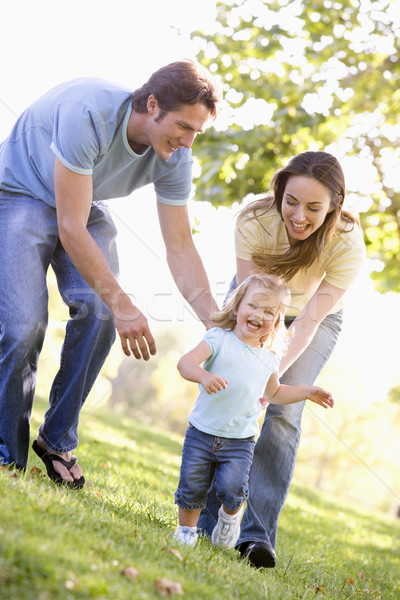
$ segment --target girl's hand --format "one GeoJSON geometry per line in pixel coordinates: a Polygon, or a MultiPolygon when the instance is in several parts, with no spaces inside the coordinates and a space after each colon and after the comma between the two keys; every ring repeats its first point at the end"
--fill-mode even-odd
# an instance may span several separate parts
{"type": "Polygon", "coordinates": [[[260,397],[262,398],[259,398],[259,401],[261,405],[262,409],[268,408],[266,407],[270,404],[269,403],[264,397],[260,397]]]}
{"type": "Polygon", "coordinates": [[[200,383],[208,394],[216,393],[222,390],[222,389],[226,389],[228,382],[221,376],[217,374],[205,371],[201,379],[200,383]]]}
{"type": "Polygon", "coordinates": [[[334,405],[334,400],[329,392],[319,387],[315,386],[311,386],[309,391],[308,398],[311,401],[318,404],[324,408],[333,407],[334,405]]]}

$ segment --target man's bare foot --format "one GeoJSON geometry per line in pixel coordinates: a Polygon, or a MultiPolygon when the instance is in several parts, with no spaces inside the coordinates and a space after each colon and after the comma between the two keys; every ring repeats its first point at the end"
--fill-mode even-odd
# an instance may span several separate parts
{"type": "MultiPolygon", "coordinates": [[[[52,462],[54,470],[58,473],[63,480],[71,483],[75,480],[79,480],[82,476],[83,472],[78,462],[73,466],[69,470],[63,465],[59,462],[54,460],[52,462]]],[[[55,454],[63,459],[67,462],[71,461],[72,457],[72,452],[62,453],[57,453],[48,448],[44,441],[38,433],[37,439],[37,443],[40,448],[50,454],[55,454]]]]}

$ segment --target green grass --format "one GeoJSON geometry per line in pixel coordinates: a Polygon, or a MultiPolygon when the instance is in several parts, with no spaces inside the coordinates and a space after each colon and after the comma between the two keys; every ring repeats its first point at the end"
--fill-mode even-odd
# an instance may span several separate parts
{"type": "MultiPolygon", "coordinates": [[[[280,520],[278,547],[278,566],[271,570],[256,570],[239,561],[237,551],[218,551],[204,539],[194,549],[177,547],[170,538],[178,520],[173,500],[179,472],[182,437],[115,416],[104,409],[81,419],[81,438],[78,455],[89,484],[82,492],[57,487],[44,476],[29,473],[33,465],[43,468],[40,461],[31,451],[27,474],[16,476],[4,471],[0,471],[0,489],[2,509],[0,515],[0,600],[106,599],[119,600],[163,598],[155,586],[155,579],[165,578],[181,584],[184,598],[202,599],[299,600],[320,597],[335,599],[398,599],[400,595],[400,523],[394,519],[353,506],[349,506],[305,488],[293,486],[280,520]],[[135,567],[140,572],[134,579],[121,574],[125,567],[135,567]]],[[[31,432],[36,433],[44,406],[37,401],[31,432]]]]}

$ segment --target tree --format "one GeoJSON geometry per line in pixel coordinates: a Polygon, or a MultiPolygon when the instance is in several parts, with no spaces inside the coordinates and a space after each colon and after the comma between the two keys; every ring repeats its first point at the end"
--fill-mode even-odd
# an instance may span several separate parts
{"type": "Polygon", "coordinates": [[[194,148],[202,169],[195,197],[219,205],[240,201],[251,193],[257,195],[267,192],[272,174],[294,154],[309,149],[329,149],[340,158],[351,155],[363,159],[375,180],[361,195],[357,183],[352,191],[364,197],[368,210],[361,214],[369,256],[379,261],[373,276],[378,289],[400,291],[400,185],[398,175],[400,164],[400,128],[398,124],[400,108],[400,29],[398,16],[399,0],[326,0],[322,3],[318,0],[232,0],[219,3],[215,31],[211,33],[195,32],[191,36],[198,46],[198,60],[220,79],[224,95],[222,113],[225,122],[223,135],[215,128],[208,131],[194,148]]]}

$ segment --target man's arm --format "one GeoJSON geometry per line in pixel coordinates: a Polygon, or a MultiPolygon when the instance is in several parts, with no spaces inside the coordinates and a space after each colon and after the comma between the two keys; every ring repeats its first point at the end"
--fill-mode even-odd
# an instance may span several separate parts
{"type": "Polygon", "coordinates": [[[210,313],[219,309],[211,294],[209,282],[204,267],[193,240],[186,206],[170,206],[158,202],[158,212],[161,230],[166,248],[168,265],[175,282],[181,293],[207,328],[211,327],[210,313]]]}
{"type": "Polygon", "coordinates": [[[113,313],[116,327],[120,337],[123,351],[128,357],[132,351],[136,358],[149,359],[149,354],[155,354],[155,343],[145,317],[124,292],[110,270],[104,256],[95,241],[87,230],[87,224],[92,202],[92,176],[78,174],[69,170],[56,159],[55,172],[55,192],[59,233],[62,244],[75,266],[89,284],[109,307],[113,313]]]}

